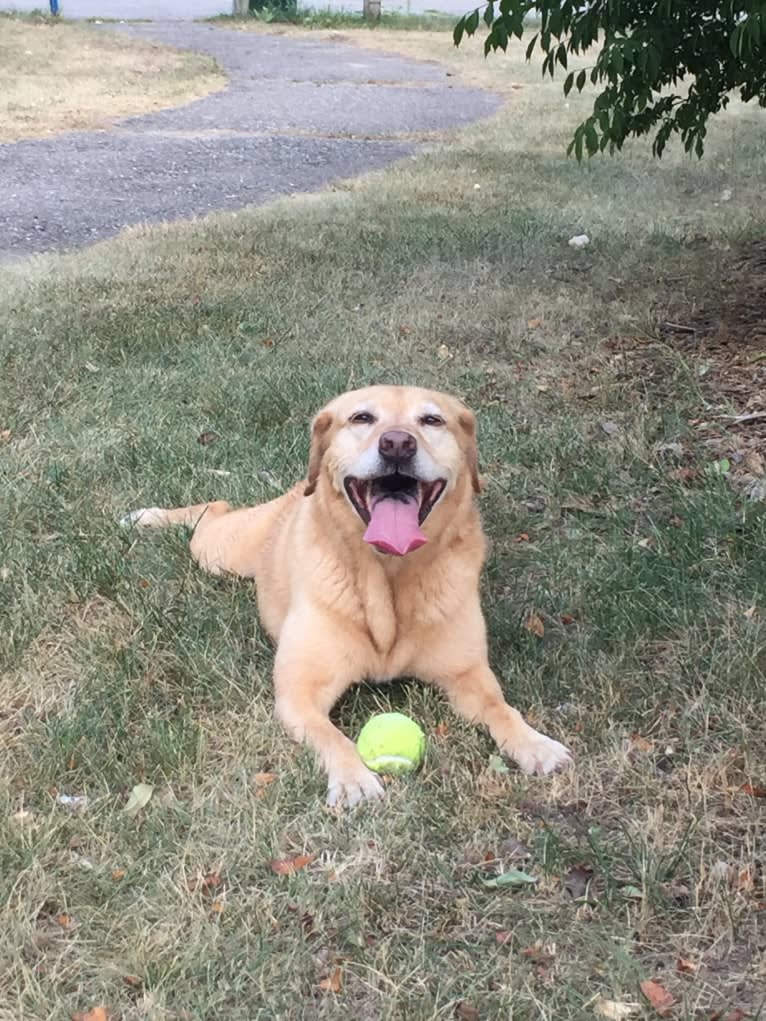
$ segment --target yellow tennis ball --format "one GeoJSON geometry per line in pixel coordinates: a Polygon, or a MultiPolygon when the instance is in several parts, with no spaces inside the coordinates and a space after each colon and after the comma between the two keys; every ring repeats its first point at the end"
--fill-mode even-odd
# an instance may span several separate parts
{"type": "Polygon", "coordinates": [[[361,757],[367,766],[375,772],[392,775],[403,775],[416,769],[424,758],[426,741],[424,733],[418,724],[408,717],[400,713],[393,712],[376,715],[367,722],[360,733],[357,743],[357,748],[361,757]]]}

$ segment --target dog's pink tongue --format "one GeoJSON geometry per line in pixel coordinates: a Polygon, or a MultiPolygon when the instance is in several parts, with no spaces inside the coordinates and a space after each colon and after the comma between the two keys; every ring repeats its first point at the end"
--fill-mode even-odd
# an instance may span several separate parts
{"type": "Polygon", "coordinates": [[[414,499],[406,501],[392,498],[378,500],[372,509],[370,522],[364,536],[364,540],[383,552],[394,555],[403,556],[425,544],[428,540],[419,527],[419,503],[414,499]]]}

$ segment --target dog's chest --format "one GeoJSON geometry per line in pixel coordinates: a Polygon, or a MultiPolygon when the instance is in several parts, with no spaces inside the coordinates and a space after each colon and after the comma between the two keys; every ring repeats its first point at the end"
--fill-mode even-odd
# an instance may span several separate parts
{"type": "Polygon", "coordinates": [[[443,597],[432,591],[427,578],[415,575],[390,577],[381,569],[363,578],[358,590],[360,609],[364,627],[376,659],[379,663],[381,677],[398,675],[411,658],[413,650],[435,624],[443,622],[447,608],[443,597]]]}

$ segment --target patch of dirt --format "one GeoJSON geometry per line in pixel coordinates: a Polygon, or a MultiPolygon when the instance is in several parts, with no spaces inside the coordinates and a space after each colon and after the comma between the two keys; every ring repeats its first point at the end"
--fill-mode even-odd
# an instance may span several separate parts
{"type": "Polygon", "coordinates": [[[748,245],[733,258],[723,279],[720,291],[709,304],[690,322],[664,322],[660,328],[662,339],[679,352],[692,357],[697,364],[704,389],[731,402],[737,414],[729,427],[745,434],[750,441],[757,436],[766,448],[766,238],[748,245]]]}

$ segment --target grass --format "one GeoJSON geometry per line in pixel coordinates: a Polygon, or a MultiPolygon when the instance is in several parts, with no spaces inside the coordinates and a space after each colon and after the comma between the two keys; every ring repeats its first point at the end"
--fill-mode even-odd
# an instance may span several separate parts
{"type": "MultiPolygon", "coordinates": [[[[719,429],[716,449],[699,441],[701,425],[732,409],[707,385],[696,360],[668,346],[657,324],[691,318],[713,301],[738,247],[763,234],[761,187],[764,117],[739,106],[714,123],[704,163],[673,155],[653,164],[642,146],[579,167],[561,154],[582,108],[517,60],[482,63],[423,34],[414,44],[470,76],[492,76],[511,99],[504,113],[380,174],[264,207],[173,226],[140,229],[73,255],[39,258],[2,269],[0,611],[5,639],[0,664],[0,1019],[57,1021],[100,1004],[125,1021],[300,1019],[593,1019],[605,1000],[636,1005],[631,1017],[656,1018],[638,984],[654,978],[676,997],[672,1018],[763,1017],[763,799],[764,716],[766,521],[763,504],[743,501],[715,460],[744,450],[748,435],[719,429]],[[368,381],[415,381],[461,393],[478,412],[487,489],[481,503],[493,547],[483,586],[494,663],[510,697],[540,726],[573,744],[579,761],[572,774],[541,781],[498,771],[487,737],[454,719],[438,695],[413,684],[354,690],[337,709],[337,719],[350,735],[377,709],[400,709],[421,720],[430,736],[426,767],[413,778],[390,783],[385,805],[336,818],[322,807],[323,779],[307,753],[293,748],[271,718],[271,651],[257,623],[249,585],[203,575],[190,564],[184,534],[136,535],[114,523],[127,508],[219,497],[245,503],[270,497],[304,472],[308,418],[329,396],[368,381]],[[539,880],[531,889],[492,889],[482,881],[519,866],[539,880]],[[153,798],[136,816],[122,811],[132,786],[153,784],[153,798]],[[293,876],[275,875],[270,860],[315,855],[293,876]],[[593,243],[575,252],[566,240],[585,229],[593,243]],[[57,801],[60,794],[88,797],[79,810],[57,801]],[[545,625],[541,638],[524,627],[533,612],[545,625]],[[196,438],[210,429],[221,438],[204,446],[196,438]]],[[[376,32],[377,45],[400,48],[403,37],[376,32]]]]}
{"type": "Polygon", "coordinates": [[[42,16],[0,15],[0,143],[70,131],[108,128],[116,118],[141,114],[191,101],[224,87],[225,80],[212,58],[113,33],[104,32],[87,25],[42,16]]]}

